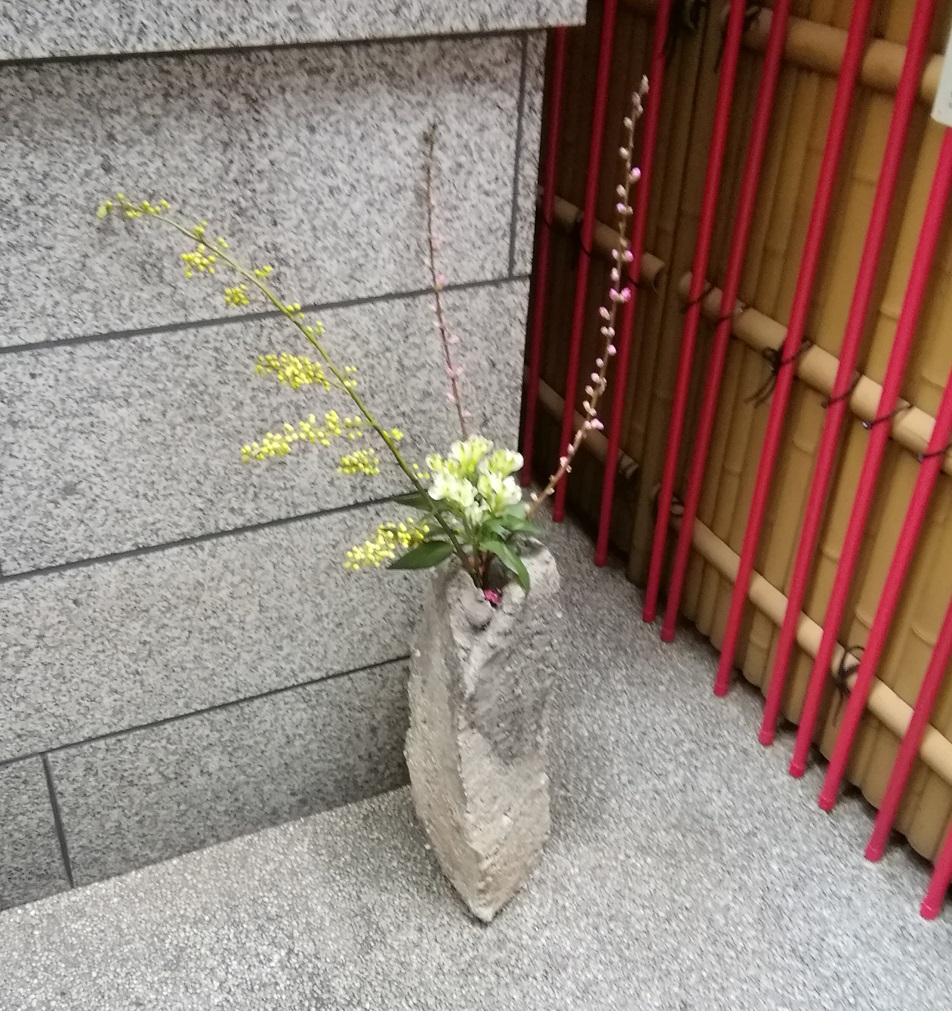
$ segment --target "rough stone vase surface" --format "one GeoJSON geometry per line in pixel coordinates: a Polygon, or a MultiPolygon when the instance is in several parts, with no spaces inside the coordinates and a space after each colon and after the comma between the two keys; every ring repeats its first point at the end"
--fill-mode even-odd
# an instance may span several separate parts
{"type": "Polygon", "coordinates": [[[506,586],[500,606],[492,607],[457,563],[437,571],[429,586],[411,653],[409,688],[410,720],[406,749],[414,806],[444,872],[474,915],[488,923],[524,884],[540,860],[550,829],[549,784],[546,768],[548,704],[554,673],[551,658],[551,637],[559,617],[559,575],[552,555],[539,545],[523,558],[531,578],[528,594],[513,582],[506,586]]]}

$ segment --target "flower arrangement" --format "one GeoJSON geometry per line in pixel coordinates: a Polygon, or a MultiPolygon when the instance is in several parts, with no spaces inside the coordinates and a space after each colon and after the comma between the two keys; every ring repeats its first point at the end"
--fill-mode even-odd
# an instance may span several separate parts
{"type": "Polygon", "coordinates": [[[601,308],[603,348],[585,389],[584,419],[544,488],[525,502],[515,476],[524,463],[519,452],[493,446],[489,440],[467,429],[470,416],[463,406],[462,369],[456,364],[454,350],[460,339],[450,332],[441,296],[447,280],[439,270],[433,186],[435,129],[425,135],[426,264],[432,290],[434,318],[448,382],[447,399],[453,404],[461,436],[446,453],[428,455],[423,466],[406,458],[400,448],[403,432],[380,421],[371,409],[360,386],[357,366],[337,362],[324,339],[324,326],[307,315],[299,303],[285,301],[271,284],[272,265],[248,265],[232,252],[224,236],[211,237],[206,220],[192,225],[178,219],[167,200],[137,202],[120,193],[98,206],[99,218],[116,215],[126,220],[151,219],[179,232],[190,245],[180,256],[185,278],[228,276],[223,292],[225,306],[241,311],[255,297],[279,312],[313,348],[317,357],[290,353],[261,355],[256,364],[256,374],[296,390],[315,389],[348,402],[353,413],[341,415],[335,408],[283,426],[241,447],[241,462],[256,463],[289,456],[299,444],[361,443],[338,457],[338,472],[372,477],[380,473],[382,448],[406,478],[408,491],[394,499],[416,515],[379,525],[373,537],[347,551],[343,566],[351,571],[384,565],[396,570],[430,568],[454,556],[491,603],[499,604],[504,584],[512,577],[527,591],[530,578],[520,555],[526,539],[542,533],[531,519],[572,468],[572,460],[588,434],[603,427],[596,409],[606,388],[608,364],[615,353],[615,324],[620,307],[630,298],[629,278],[632,256],[626,234],[632,212],[631,191],[641,174],[632,164],[634,131],[649,84],[644,78],[624,122],[626,139],[620,150],[625,176],[617,188],[618,235],[607,303],[601,308]]]}

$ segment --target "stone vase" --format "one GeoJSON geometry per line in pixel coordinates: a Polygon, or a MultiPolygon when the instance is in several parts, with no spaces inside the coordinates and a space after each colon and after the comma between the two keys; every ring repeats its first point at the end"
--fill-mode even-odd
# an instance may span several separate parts
{"type": "Polygon", "coordinates": [[[526,594],[514,581],[506,586],[500,606],[492,607],[457,563],[439,569],[430,583],[411,653],[409,689],[410,725],[405,748],[415,809],[444,872],[475,917],[488,923],[526,881],[539,862],[550,830],[549,787],[546,765],[548,703],[553,679],[550,648],[553,632],[561,616],[558,610],[559,575],[552,555],[539,545],[523,558],[530,575],[530,591],[526,594]]]}

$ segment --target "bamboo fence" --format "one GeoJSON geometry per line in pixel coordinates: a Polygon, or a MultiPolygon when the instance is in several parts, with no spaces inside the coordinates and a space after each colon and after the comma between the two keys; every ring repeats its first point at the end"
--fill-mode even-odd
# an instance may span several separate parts
{"type": "MultiPolygon", "coordinates": [[[[784,340],[853,0],[794,0],[740,289],[742,308],[734,322],[681,604],[683,616],[720,648],[770,405],[755,398],[771,375],[765,355],[784,340]]],[[[613,504],[611,544],[627,558],[629,577],[641,585],[646,578],[654,523],[653,507],[665,456],[670,410],[715,103],[725,12],[715,4],[679,34],[665,78],[628,387],[619,472],[613,504]]],[[[799,360],[735,663],[747,680],[765,692],[824,417],[823,397],[830,393],[883,154],[913,11],[913,0],[881,0],[873,17],[806,330],[811,343],[799,360]]],[[[951,0],[940,0],[880,261],[834,478],[781,710],[791,724],[798,721],[869,434],[861,423],[873,418],[936,163],[942,130],[929,118],[949,23],[951,0]]],[[[841,647],[862,647],[870,628],[936,410],[952,361],[952,223],[946,222],[901,395],[907,408],[893,417],[889,447],[839,639],[841,647]]],[[[874,806],[879,804],[952,592],[952,455],[947,453],[917,552],[846,774],[874,806]]],[[[586,28],[570,30],[547,300],[535,461],[540,477],[556,458],[578,245],[578,209],[583,201],[602,2],[592,0],[586,28]]],[[[682,493],[724,271],[771,11],[757,13],[745,34],[734,97],[687,416],[679,459],[678,493],[682,493]]],[[[598,304],[607,286],[621,123],[629,96],[648,65],[654,21],[654,0],[622,0],[619,6],[599,184],[596,236],[582,353],[584,362],[595,356],[598,304]]],[[[952,680],[946,678],[895,823],[919,854],[934,860],[952,814],[952,680]]],[[[568,499],[577,516],[596,522],[607,447],[594,439],[572,474],[568,499]]],[[[829,755],[845,700],[830,673],[814,740],[829,755]]]]}

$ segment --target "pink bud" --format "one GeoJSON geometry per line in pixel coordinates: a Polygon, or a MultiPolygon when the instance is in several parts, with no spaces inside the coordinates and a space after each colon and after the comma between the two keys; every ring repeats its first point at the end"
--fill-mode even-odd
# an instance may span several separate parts
{"type": "Polygon", "coordinates": [[[595,418],[591,420],[591,427],[596,430],[599,431],[604,430],[604,426],[600,419],[595,418]]]}
{"type": "Polygon", "coordinates": [[[633,183],[637,183],[641,177],[641,171],[639,167],[632,167],[630,174],[630,178],[633,183]]]}
{"type": "Polygon", "coordinates": [[[609,356],[614,356],[617,352],[616,348],[613,344],[609,344],[606,350],[609,356]]]}

